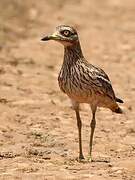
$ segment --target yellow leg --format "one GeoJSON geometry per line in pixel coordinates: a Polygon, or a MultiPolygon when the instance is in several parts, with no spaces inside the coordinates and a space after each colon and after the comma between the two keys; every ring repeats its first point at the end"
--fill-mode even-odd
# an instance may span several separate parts
{"type": "Polygon", "coordinates": [[[78,128],[79,142],[79,160],[85,159],[84,158],[82,150],[82,143],[81,132],[82,124],[79,112],[79,110],[76,110],[77,126],[78,128]]]}
{"type": "Polygon", "coordinates": [[[90,141],[89,144],[89,151],[88,160],[91,161],[92,161],[92,152],[93,142],[93,138],[96,124],[95,116],[96,108],[97,107],[93,108],[92,109],[92,120],[90,125],[91,127],[90,141]]]}

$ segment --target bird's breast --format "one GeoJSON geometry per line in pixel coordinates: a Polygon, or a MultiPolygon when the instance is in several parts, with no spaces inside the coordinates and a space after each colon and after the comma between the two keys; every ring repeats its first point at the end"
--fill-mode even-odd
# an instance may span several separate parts
{"type": "Polygon", "coordinates": [[[58,77],[58,81],[60,89],[65,93],[72,99],[78,102],[83,102],[81,103],[85,102],[86,104],[87,100],[89,103],[91,98],[92,100],[92,94],[93,94],[90,88],[88,90],[87,85],[82,84],[82,82],[79,74],[75,75],[77,74],[71,74],[63,73],[65,72],[61,70],[58,77]]]}

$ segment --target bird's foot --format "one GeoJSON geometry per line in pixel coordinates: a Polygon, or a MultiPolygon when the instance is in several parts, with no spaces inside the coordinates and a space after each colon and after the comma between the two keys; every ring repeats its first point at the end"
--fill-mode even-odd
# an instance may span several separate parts
{"type": "Polygon", "coordinates": [[[90,162],[92,162],[92,156],[90,155],[88,155],[87,160],[90,162]]]}
{"type": "Polygon", "coordinates": [[[83,154],[80,154],[79,157],[78,161],[81,162],[83,162],[85,158],[84,158],[83,154]]]}

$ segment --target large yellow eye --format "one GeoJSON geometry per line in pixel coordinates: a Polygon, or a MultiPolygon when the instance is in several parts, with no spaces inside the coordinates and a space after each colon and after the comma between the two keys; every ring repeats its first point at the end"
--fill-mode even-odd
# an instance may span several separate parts
{"type": "Polygon", "coordinates": [[[63,33],[64,36],[68,37],[70,35],[70,31],[68,30],[64,30],[63,33]]]}

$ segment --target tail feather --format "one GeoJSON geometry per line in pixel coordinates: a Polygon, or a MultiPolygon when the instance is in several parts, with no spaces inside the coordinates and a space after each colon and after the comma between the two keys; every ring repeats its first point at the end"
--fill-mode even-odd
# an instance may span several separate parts
{"type": "Polygon", "coordinates": [[[117,108],[116,108],[113,112],[121,114],[123,113],[122,109],[119,107],[117,108]]]}
{"type": "Polygon", "coordinates": [[[116,97],[116,102],[123,103],[124,103],[123,100],[120,99],[116,97]]]}

